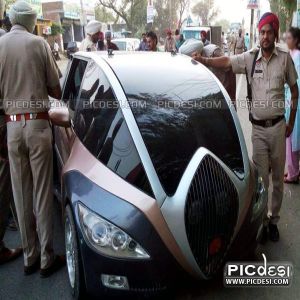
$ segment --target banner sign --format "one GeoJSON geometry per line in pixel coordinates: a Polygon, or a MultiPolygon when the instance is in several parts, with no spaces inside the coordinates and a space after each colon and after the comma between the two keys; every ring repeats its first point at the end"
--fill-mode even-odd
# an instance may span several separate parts
{"type": "Polygon", "coordinates": [[[147,8],[147,24],[149,23],[153,23],[154,21],[154,6],[152,5],[148,5],[147,8]]]}
{"type": "Polygon", "coordinates": [[[249,0],[248,3],[247,8],[250,9],[258,9],[259,7],[259,0],[249,0]]]}

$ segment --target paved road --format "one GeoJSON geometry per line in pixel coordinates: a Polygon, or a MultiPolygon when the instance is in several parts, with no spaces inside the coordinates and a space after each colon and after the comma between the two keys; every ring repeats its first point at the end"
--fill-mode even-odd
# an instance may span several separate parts
{"type": "MultiPolygon", "coordinates": [[[[257,254],[258,258],[261,259],[261,253],[266,253],[268,260],[291,261],[294,265],[294,281],[291,288],[241,288],[227,289],[223,287],[221,278],[206,282],[199,282],[196,286],[182,287],[176,287],[176,300],[221,299],[236,299],[277,300],[286,299],[295,300],[300,298],[300,254],[299,250],[300,246],[300,186],[286,186],[282,212],[282,216],[279,228],[281,235],[281,240],[276,244],[270,242],[258,249],[257,254]]],[[[0,267],[0,300],[13,299],[28,299],[32,300],[39,299],[71,299],[68,287],[67,274],[66,269],[59,272],[48,279],[40,279],[38,273],[28,277],[23,277],[23,264],[22,257],[16,261],[0,267]]],[[[58,205],[56,205],[55,222],[55,235],[54,240],[56,253],[63,253],[63,244],[62,227],[58,205]]],[[[247,109],[239,110],[239,116],[251,158],[251,147],[250,140],[251,128],[249,123],[247,109]]],[[[6,232],[5,241],[9,247],[13,247],[20,244],[20,239],[18,233],[14,232],[6,232]]],[[[238,77],[239,86],[238,89],[240,99],[245,99],[245,81],[244,77],[238,77]]]]}

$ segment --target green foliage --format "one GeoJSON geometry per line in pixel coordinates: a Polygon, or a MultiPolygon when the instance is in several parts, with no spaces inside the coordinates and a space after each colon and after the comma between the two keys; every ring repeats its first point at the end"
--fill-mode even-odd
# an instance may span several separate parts
{"type": "Polygon", "coordinates": [[[116,21],[120,19],[124,21],[127,26],[127,30],[132,32],[135,36],[139,30],[144,30],[146,26],[147,12],[147,0],[99,0],[99,4],[108,11],[116,15],[116,21]]]}
{"type": "Polygon", "coordinates": [[[51,36],[55,36],[61,34],[65,33],[64,32],[64,30],[62,26],[60,25],[62,24],[57,23],[53,22],[55,23],[52,23],[51,30],[51,36]]]}
{"type": "Polygon", "coordinates": [[[102,7],[99,3],[95,8],[95,19],[103,23],[114,23],[117,19],[118,18],[114,16],[113,13],[103,6],[102,7]]]}
{"type": "Polygon", "coordinates": [[[280,29],[281,33],[282,33],[286,32],[288,28],[291,25],[293,16],[293,12],[296,11],[297,7],[297,1],[295,0],[269,0],[271,9],[271,11],[278,15],[280,23],[280,29]]]}
{"type": "Polygon", "coordinates": [[[201,25],[210,25],[213,21],[219,14],[219,10],[218,8],[214,8],[214,0],[206,1],[208,0],[203,0],[198,3],[192,8],[192,13],[195,15],[199,16],[201,20],[201,25]]]}

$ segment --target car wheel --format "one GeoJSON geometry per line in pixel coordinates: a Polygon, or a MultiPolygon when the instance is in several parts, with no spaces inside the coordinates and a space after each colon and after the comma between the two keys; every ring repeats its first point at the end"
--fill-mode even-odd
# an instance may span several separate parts
{"type": "Polygon", "coordinates": [[[70,205],[67,204],[65,212],[65,246],[66,258],[68,274],[72,295],[74,299],[80,299],[84,296],[85,292],[85,286],[83,276],[83,272],[79,250],[76,229],[73,214],[70,205]]]}

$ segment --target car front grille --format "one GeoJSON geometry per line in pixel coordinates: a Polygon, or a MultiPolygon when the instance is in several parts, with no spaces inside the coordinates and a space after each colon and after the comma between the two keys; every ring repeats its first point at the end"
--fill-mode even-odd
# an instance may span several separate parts
{"type": "Polygon", "coordinates": [[[188,194],[185,206],[185,223],[188,240],[192,251],[200,269],[206,277],[210,277],[218,271],[222,264],[227,250],[232,238],[237,221],[238,216],[239,204],[238,195],[235,187],[229,177],[217,161],[207,154],[200,164],[191,184],[188,194]]]}

